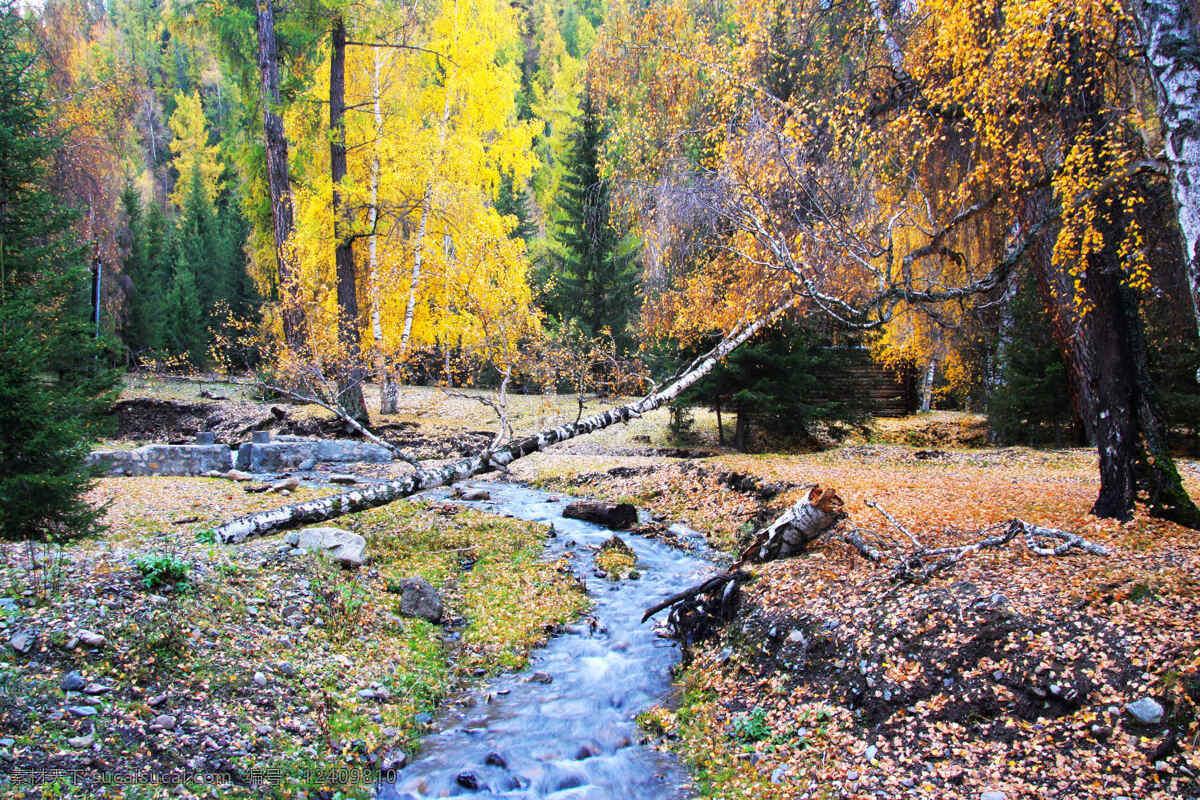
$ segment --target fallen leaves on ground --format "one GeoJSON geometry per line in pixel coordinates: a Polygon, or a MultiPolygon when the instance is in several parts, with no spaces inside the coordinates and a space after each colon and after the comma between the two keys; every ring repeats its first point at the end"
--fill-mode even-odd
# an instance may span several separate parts
{"type": "MultiPolygon", "coordinates": [[[[24,546],[4,545],[0,567],[0,595],[14,600],[1,614],[0,682],[0,755],[14,784],[5,789],[49,796],[123,797],[144,787],[124,787],[104,774],[158,776],[179,797],[294,796],[298,790],[370,796],[374,772],[395,749],[411,749],[439,704],[454,691],[491,673],[518,668],[555,627],[577,616],[589,602],[572,577],[542,559],[542,527],[443,506],[401,502],[339,520],[336,524],[365,536],[369,563],[354,572],[316,554],[297,554],[277,536],[230,548],[212,543],[209,528],[231,516],[280,504],[279,496],[250,495],[233,482],[200,478],[115,478],[100,480],[90,499],[107,507],[108,534],[71,545],[32,573],[24,546]],[[398,616],[394,579],[417,575],[439,588],[447,605],[447,626],[398,616]],[[144,556],[166,557],[180,564],[185,580],[150,590],[134,562],[144,556]],[[91,695],[60,688],[71,671],[103,690],[91,695]],[[35,637],[27,654],[15,651],[9,639],[22,631],[35,637]],[[97,633],[107,641],[95,649],[78,640],[81,629],[97,633]],[[193,778],[201,774],[217,775],[213,784],[193,778]]],[[[329,491],[300,488],[285,500],[301,500],[329,491]]]]}

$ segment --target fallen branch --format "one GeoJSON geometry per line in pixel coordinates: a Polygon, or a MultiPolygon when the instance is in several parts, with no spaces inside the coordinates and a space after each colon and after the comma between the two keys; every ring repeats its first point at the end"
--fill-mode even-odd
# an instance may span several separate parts
{"type": "Polygon", "coordinates": [[[730,582],[743,582],[750,577],[748,573],[738,570],[730,570],[712,577],[699,584],[677,593],[655,605],[645,610],[641,622],[645,622],[660,611],[701,594],[710,592],[718,588],[724,593],[726,584],[730,582]]]}
{"type": "Polygon", "coordinates": [[[702,378],[727,355],[791,308],[796,301],[791,298],[763,317],[731,333],[709,352],[698,358],[662,390],[650,394],[637,401],[517,440],[505,446],[435,469],[419,469],[401,478],[337,495],[315,499],[241,517],[217,527],[215,533],[219,541],[230,543],[289,527],[328,520],[339,516],[383,505],[425,490],[454,483],[508,465],[517,460],[555,444],[623,422],[669,403],[702,378]]]}
{"type": "MultiPolygon", "coordinates": [[[[679,640],[689,643],[705,635],[730,615],[730,603],[739,585],[751,577],[740,568],[746,563],[774,561],[794,557],[806,551],[810,544],[831,531],[845,518],[842,499],[833,491],[813,485],[808,495],[759,532],[730,569],[678,593],[647,609],[642,618],[643,622],[667,608],[671,609],[669,620],[679,640]]],[[[1110,553],[1107,548],[1075,534],[1035,525],[1016,518],[982,529],[983,538],[965,545],[929,549],[893,516],[874,501],[867,501],[867,505],[875,509],[913,544],[913,549],[902,549],[894,540],[882,547],[869,543],[857,528],[849,524],[829,537],[849,545],[871,563],[889,568],[895,584],[922,582],[962,561],[967,556],[980,550],[1001,547],[1021,536],[1030,552],[1043,557],[1061,556],[1073,550],[1104,556],[1110,553]]]]}
{"type": "Polygon", "coordinates": [[[1003,533],[987,536],[977,541],[961,546],[916,550],[898,557],[892,569],[894,582],[923,582],[934,575],[959,563],[968,555],[986,549],[1002,547],[1022,535],[1029,550],[1036,555],[1046,557],[1062,556],[1075,548],[1096,555],[1105,556],[1111,554],[1108,549],[1087,539],[1065,531],[1037,526],[1014,517],[1007,522],[983,528],[979,533],[1003,528],[1003,533]],[[1050,548],[1039,543],[1047,539],[1060,541],[1050,548]]]}

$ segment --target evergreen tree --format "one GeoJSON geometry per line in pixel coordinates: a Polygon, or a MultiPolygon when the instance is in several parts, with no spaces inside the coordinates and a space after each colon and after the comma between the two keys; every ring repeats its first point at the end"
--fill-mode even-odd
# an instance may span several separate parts
{"type": "Polygon", "coordinates": [[[93,477],[84,460],[114,393],[117,374],[105,367],[87,317],[76,301],[89,282],[86,249],[76,244],[72,229],[73,215],[46,190],[48,161],[59,144],[39,110],[53,107],[45,96],[45,78],[36,61],[38,47],[27,39],[27,31],[12,0],[0,0],[0,432],[0,539],[55,541],[92,531],[99,513],[81,499],[93,477]]]}
{"type": "Polygon", "coordinates": [[[181,262],[185,262],[194,284],[198,306],[196,317],[200,319],[200,330],[187,332],[184,338],[204,338],[204,324],[216,303],[229,297],[227,265],[222,257],[222,244],[213,203],[207,192],[203,177],[195,166],[186,179],[188,185],[183,194],[184,201],[178,225],[175,269],[178,276],[181,262]]]}
{"type": "Polygon", "coordinates": [[[205,363],[207,338],[205,320],[197,287],[196,272],[193,259],[194,255],[186,245],[181,236],[177,242],[171,282],[166,294],[165,307],[165,346],[168,354],[187,358],[192,365],[199,367],[205,363]]]}
{"type": "MultiPolygon", "coordinates": [[[[765,333],[758,339],[743,345],[680,397],[679,403],[702,403],[719,412],[734,412],[737,417],[732,445],[746,451],[750,444],[752,425],[764,429],[774,439],[805,438],[814,422],[851,422],[860,419],[867,410],[860,397],[830,397],[829,385],[835,383],[842,361],[817,333],[789,322],[765,333]]],[[[720,433],[724,444],[723,426],[720,433]]]]}
{"type": "Polygon", "coordinates": [[[530,217],[528,206],[529,198],[526,190],[515,185],[513,178],[509,175],[503,175],[498,190],[495,205],[498,212],[502,215],[515,217],[516,225],[510,235],[513,238],[519,238],[528,243],[535,235],[536,229],[530,217]]]}
{"type": "MultiPolygon", "coordinates": [[[[161,276],[157,274],[159,264],[152,262],[151,222],[144,210],[139,195],[132,186],[127,186],[122,195],[122,203],[128,219],[129,251],[123,263],[123,273],[129,278],[130,288],[127,298],[128,316],[122,335],[127,349],[135,361],[141,354],[161,348],[161,330],[163,313],[161,276]]],[[[162,224],[160,216],[155,224],[162,224]]]]}
{"type": "Polygon", "coordinates": [[[989,422],[998,440],[1008,443],[1054,443],[1061,446],[1067,443],[1074,420],[1066,365],[1054,340],[1052,325],[1032,275],[1025,273],[1010,303],[1011,323],[1000,347],[999,360],[999,382],[988,398],[989,422]]]}
{"type": "Polygon", "coordinates": [[[612,223],[610,189],[599,173],[600,150],[604,137],[601,118],[589,91],[585,91],[558,199],[553,228],[556,252],[549,255],[543,268],[549,267],[543,303],[549,313],[563,323],[577,322],[585,334],[596,335],[608,327],[622,348],[630,344],[628,327],[638,300],[638,275],[634,259],[636,244],[616,230],[612,223]]]}

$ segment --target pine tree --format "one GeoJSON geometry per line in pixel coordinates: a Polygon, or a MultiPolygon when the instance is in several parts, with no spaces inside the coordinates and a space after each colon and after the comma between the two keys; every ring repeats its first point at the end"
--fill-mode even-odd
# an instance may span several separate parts
{"type": "Polygon", "coordinates": [[[178,224],[177,238],[176,269],[178,274],[180,260],[186,262],[195,286],[201,330],[187,333],[187,338],[203,338],[203,327],[217,301],[227,300],[229,295],[227,265],[222,257],[222,244],[214,207],[198,165],[194,165],[190,174],[180,181],[186,181],[181,215],[178,224]]]}
{"type": "Polygon", "coordinates": [[[543,268],[548,284],[544,299],[545,308],[562,323],[577,322],[585,333],[595,336],[607,327],[622,347],[629,345],[629,322],[635,311],[638,297],[638,273],[634,262],[635,244],[612,225],[609,184],[599,175],[600,150],[604,137],[601,118],[589,91],[585,91],[567,162],[567,171],[561,182],[553,231],[557,252],[547,258],[543,268]]]}
{"type": "MultiPolygon", "coordinates": [[[[745,452],[750,446],[752,425],[764,430],[775,440],[808,437],[815,422],[852,422],[861,418],[867,409],[859,397],[830,397],[829,385],[834,383],[843,362],[819,334],[790,322],[769,331],[738,349],[681,397],[680,403],[701,402],[719,412],[734,412],[737,416],[732,445],[745,452]]],[[[725,438],[723,428],[720,433],[723,444],[725,438]]]]}
{"type": "Polygon", "coordinates": [[[179,236],[176,241],[175,255],[172,275],[165,301],[165,345],[167,352],[174,356],[185,357],[195,368],[205,364],[207,336],[204,317],[197,287],[195,253],[186,246],[186,236],[179,236]]]}
{"type": "Polygon", "coordinates": [[[999,364],[1000,374],[998,384],[988,398],[989,423],[999,440],[1006,443],[1043,444],[1052,442],[1061,446],[1069,441],[1069,433],[1074,420],[1066,365],[1053,339],[1053,327],[1032,275],[1025,274],[1008,308],[1012,316],[1011,331],[1004,342],[999,364]]]}
{"type": "Polygon", "coordinates": [[[117,374],[105,366],[78,298],[88,285],[87,253],[72,237],[73,215],[47,191],[47,164],[60,143],[39,110],[51,106],[45,95],[45,78],[36,60],[37,46],[27,40],[27,31],[12,0],[0,1],[0,432],[0,538],[11,540],[59,541],[95,530],[99,513],[82,499],[94,475],[84,460],[113,397],[117,374]]]}

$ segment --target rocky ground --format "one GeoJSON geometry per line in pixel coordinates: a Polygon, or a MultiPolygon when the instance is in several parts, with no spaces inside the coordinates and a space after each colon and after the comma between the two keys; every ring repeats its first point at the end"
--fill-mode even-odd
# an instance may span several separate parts
{"type": "MultiPolygon", "coordinates": [[[[15,797],[144,797],[152,780],[169,785],[170,796],[366,796],[377,771],[401,763],[439,705],[461,688],[499,671],[518,669],[551,631],[584,611],[588,600],[568,574],[540,559],[545,532],[536,525],[482,516],[447,506],[401,503],[338,520],[342,530],[328,555],[305,551],[281,535],[232,548],[212,544],[211,525],[231,516],[326,491],[298,488],[287,495],[247,493],[238,482],[202,478],[112,478],[99,481],[91,499],[107,506],[108,535],[53,551],[33,569],[25,547],[7,545],[0,554],[0,759],[7,781],[0,794],[15,797]]],[[[293,534],[290,540],[304,547],[314,538],[293,534]]]]}
{"type": "MultiPolygon", "coordinates": [[[[952,415],[887,422],[836,449],[797,455],[740,455],[716,445],[715,422],[699,412],[692,440],[672,441],[663,411],[641,419],[517,462],[508,478],[651,508],[656,518],[640,532],[685,542],[668,523],[685,522],[727,554],[815,483],[835,488],[846,501],[850,522],[873,537],[902,538],[865,500],[876,500],[927,546],[967,542],[979,528],[1014,517],[1079,532],[1111,548],[1112,556],[1034,557],[1018,544],[978,554],[922,585],[898,585],[842,543],[820,543],[805,557],[758,567],[733,620],[717,635],[692,647],[690,664],[679,672],[680,703],[645,714],[645,731],[691,763],[699,796],[726,798],[1200,798],[1196,707],[1200,700],[1200,539],[1192,532],[1139,515],[1127,525],[1096,521],[1086,514],[1097,490],[1093,453],[961,447],[979,441],[977,419],[952,415]]],[[[587,601],[564,573],[537,560],[542,534],[534,526],[406,502],[336,522],[364,539],[366,564],[351,570],[274,537],[238,548],[213,546],[205,533],[217,520],[325,490],[298,488],[289,496],[247,493],[230,481],[196,478],[119,478],[100,481],[92,499],[108,504],[109,534],[71,547],[33,571],[24,548],[7,546],[0,572],[0,758],[11,777],[44,766],[67,771],[35,796],[71,793],[68,777],[84,774],[82,795],[134,796],[96,779],[106,770],[166,769],[176,776],[218,774],[218,789],[193,781],[184,793],[213,796],[355,792],[353,776],[321,774],[317,767],[384,765],[412,744],[432,710],[457,688],[497,670],[515,669],[552,627],[580,613],[587,601]],[[405,616],[405,579],[419,576],[438,590],[447,607],[441,625],[405,616]],[[184,581],[171,578],[172,560],[183,563],[184,581]]],[[[228,437],[264,421],[271,430],[321,434],[334,422],[311,408],[290,407],[282,417],[235,385],[132,385],[125,397],[205,404],[206,417],[127,429],[125,443],[172,440],[229,418],[228,437]],[[227,403],[241,410],[224,418],[208,407],[227,403]]],[[[405,391],[400,414],[375,420],[377,427],[430,443],[425,458],[452,458],[485,438],[492,422],[481,405],[430,388],[405,391]]],[[[514,421],[525,432],[574,414],[573,398],[515,398],[514,421]]],[[[605,573],[633,569],[615,546],[596,565],[605,573]]],[[[389,464],[356,467],[359,477],[386,477],[409,467],[389,464]]],[[[1189,490],[1200,496],[1200,465],[1180,462],[1189,490]]]]}
{"type": "MultiPolygon", "coordinates": [[[[978,528],[1016,516],[1079,533],[1112,548],[1112,556],[1035,557],[1019,544],[971,556],[956,568],[921,585],[899,585],[843,543],[820,543],[805,557],[756,567],[733,620],[716,636],[693,647],[693,662],[679,674],[682,704],[645,715],[645,728],[693,763],[699,795],[724,798],[1174,798],[1200,798],[1197,709],[1199,698],[1200,541],[1193,532],[1140,515],[1128,524],[1096,521],[1086,514],[1095,492],[1094,457],[1085,451],[1040,452],[1017,448],[940,452],[892,445],[860,445],[800,456],[724,456],[698,461],[614,466],[562,463],[538,476],[543,484],[581,493],[628,500],[685,521],[728,550],[800,496],[797,488],[810,482],[835,487],[846,501],[852,524],[872,536],[895,541],[904,537],[863,501],[875,499],[928,548],[973,542],[978,528]]],[[[1185,481],[1200,495],[1200,476],[1189,469],[1185,481]]]]}

